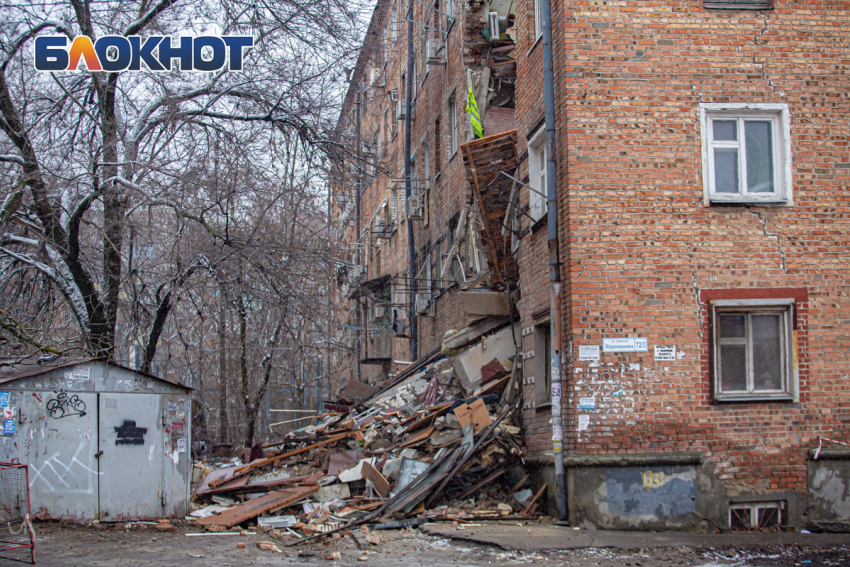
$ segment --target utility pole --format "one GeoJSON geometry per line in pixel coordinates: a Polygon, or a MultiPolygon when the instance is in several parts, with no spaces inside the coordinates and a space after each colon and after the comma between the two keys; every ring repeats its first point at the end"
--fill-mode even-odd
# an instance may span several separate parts
{"type": "Polygon", "coordinates": [[[566,521],[568,512],[567,507],[565,475],[563,456],[562,376],[561,321],[561,282],[558,231],[558,201],[555,134],[555,116],[551,0],[541,0],[543,50],[545,126],[548,156],[547,165],[547,194],[548,208],[547,212],[549,264],[550,272],[550,362],[551,396],[554,460],[556,479],[556,496],[559,520],[566,521]]]}
{"type": "MultiPolygon", "coordinates": [[[[405,205],[409,207],[409,201],[412,193],[411,162],[411,127],[412,97],[414,81],[413,18],[413,10],[414,0],[409,0],[407,11],[407,74],[405,98],[405,128],[404,151],[405,175],[405,193],[406,201],[405,205]]],[[[407,225],[409,256],[409,287],[410,327],[411,349],[412,361],[416,361],[418,357],[417,326],[416,307],[417,277],[413,222],[410,219],[410,211],[408,211],[407,225]]]]}
{"type": "MultiPolygon", "coordinates": [[[[356,91],[355,124],[356,131],[355,150],[355,209],[356,253],[356,264],[359,276],[361,266],[361,234],[360,221],[361,209],[360,205],[361,197],[361,94],[359,85],[353,84],[356,91]]],[[[355,313],[355,333],[356,381],[361,382],[361,306],[359,296],[356,300],[355,313]]]]}

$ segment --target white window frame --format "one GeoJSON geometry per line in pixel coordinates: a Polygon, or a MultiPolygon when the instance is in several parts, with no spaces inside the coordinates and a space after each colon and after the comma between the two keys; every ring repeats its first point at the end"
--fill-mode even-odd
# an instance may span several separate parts
{"type": "Polygon", "coordinates": [[[704,199],[706,207],[712,203],[753,203],[793,205],[792,160],[790,122],[790,112],[787,104],[779,103],[748,103],[736,104],[714,103],[700,103],[699,114],[701,137],[702,169],[704,199]],[[773,147],[774,181],[775,192],[770,194],[746,193],[746,161],[745,136],[742,127],[745,120],[769,120],[773,125],[773,147]],[[734,194],[714,192],[714,148],[735,148],[739,150],[739,186],[742,193],[734,194]],[[738,142],[713,142],[713,131],[712,122],[716,119],[723,120],[738,119],[738,142]]]}
{"type": "Polygon", "coordinates": [[[457,137],[457,130],[458,126],[457,113],[457,101],[455,93],[453,91],[448,100],[448,104],[449,126],[448,130],[449,136],[449,142],[448,146],[449,156],[449,160],[458,152],[457,137]]]}
{"type": "Polygon", "coordinates": [[[793,318],[796,301],[792,298],[771,299],[717,300],[711,302],[712,310],[713,389],[715,401],[798,401],[798,370],[794,356],[795,344],[793,329],[793,318]],[[750,325],[747,325],[747,336],[742,339],[720,339],[719,334],[719,316],[728,313],[745,314],[749,316],[760,313],[781,313],[783,325],[782,342],[782,388],[775,390],[755,390],[752,386],[752,341],[750,325]],[[720,360],[720,344],[737,344],[737,341],[746,341],[739,343],[747,346],[748,360],[747,381],[748,387],[746,391],[721,391],[722,382],[720,360]]]}
{"type": "Polygon", "coordinates": [[[535,42],[542,37],[543,30],[542,29],[542,0],[534,0],[534,38],[535,42]]]}
{"type": "Polygon", "coordinates": [[[529,184],[529,217],[535,222],[545,217],[547,213],[548,200],[546,196],[547,192],[548,160],[548,147],[545,128],[540,127],[528,142],[529,184]],[[543,159],[543,168],[539,167],[541,155],[543,159]]]}
{"type": "Polygon", "coordinates": [[[450,29],[453,24],[455,20],[454,0],[445,0],[444,6],[444,10],[447,21],[446,30],[450,29]]]}

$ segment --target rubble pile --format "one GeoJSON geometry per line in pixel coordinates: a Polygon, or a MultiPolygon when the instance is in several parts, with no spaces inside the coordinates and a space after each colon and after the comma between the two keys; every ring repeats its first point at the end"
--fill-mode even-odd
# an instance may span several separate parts
{"type": "Polygon", "coordinates": [[[192,513],[198,524],[210,531],[224,531],[249,524],[279,540],[292,539],[287,546],[369,523],[373,529],[399,528],[440,520],[463,522],[482,520],[534,518],[545,485],[533,493],[521,461],[526,452],[517,426],[520,379],[515,363],[517,338],[513,326],[503,321],[485,319],[457,333],[447,333],[441,350],[406,368],[381,390],[359,383],[350,383],[341,396],[354,398],[348,412],[333,412],[316,417],[322,421],[287,434],[283,440],[253,448],[249,463],[211,470],[202,462],[194,466],[205,477],[193,494],[199,508],[192,513]]]}

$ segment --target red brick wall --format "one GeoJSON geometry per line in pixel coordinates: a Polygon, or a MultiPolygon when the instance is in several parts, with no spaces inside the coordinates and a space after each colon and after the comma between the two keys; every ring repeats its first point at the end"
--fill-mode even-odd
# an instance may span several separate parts
{"type": "MultiPolygon", "coordinates": [[[[564,1],[556,7],[556,68],[562,254],[569,254],[565,274],[568,304],[563,339],[572,342],[574,363],[566,367],[565,408],[565,447],[577,453],[701,451],[714,463],[730,494],[777,490],[805,491],[805,448],[817,446],[817,437],[850,438],[850,355],[850,295],[848,291],[850,239],[850,146],[850,115],[847,95],[850,34],[846,1],[776,1],[772,11],[705,11],[701,1],[564,1]],[[799,403],[712,403],[704,360],[708,359],[707,308],[699,293],[744,288],[803,288],[809,301],[799,306],[806,324],[798,345],[802,354],[799,403]],[[791,116],[794,204],[790,206],[704,206],[698,106],[700,102],[787,102],[791,116]],[[600,367],[578,362],[578,345],[600,344],[603,337],[648,337],[649,353],[603,354],[600,367]],[[674,362],[654,362],[653,345],[675,346],[683,356],[674,362]],[[578,410],[578,398],[596,393],[596,410],[578,410]],[[577,432],[577,414],[590,414],[590,429],[577,432]]],[[[523,323],[548,300],[542,275],[530,271],[545,265],[543,233],[532,233],[522,241],[523,323]]],[[[523,88],[517,104],[521,138],[542,110],[539,52],[520,44],[518,73],[523,88]]],[[[525,410],[530,449],[550,450],[548,411],[525,410]]],[[[520,0],[517,13],[532,2],[520,0]]]]}
{"type": "MultiPolygon", "coordinates": [[[[423,246],[431,245],[424,253],[432,255],[435,277],[439,242],[443,255],[447,252],[447,223],[471,198],[471,191],[464,177],[462,160],[458,152],[449,156],[449,137],[448,96],[455,91],[457,102],[457,148],[466,141],[464,58],[469,56],[462,48],[466,18],[481,16],[476,12],[470,14],[462,9],[462,3],[455,2],[457,19],[450,29],[444,50],[447,64],[423,66],[421,35],[424,27],[414,25],[414,45],[417,63],[417,93],[411,131],[411,151],[417,158],[417,169],[412,172],[414,191],[425,182],[416,180],[424,173],[423,144],[427,145],[430,156],[430,195],[427,221],[413,221],[418,272],[424,263],[423,246]],[[440,116],[440,176],[436,180],[437,146],[435,120],[440,116]]],[[[406,0],[397,0],[399,31],[395,44],[387,51],[384,88],[370,88],[365,112],[362,118],[362,131],[364,139],[370,136],[390,104],[389,91],[396,88],[403,94],[402,76],[407,70],[407,49],[406,0]]],[[[386,133],[381,173],[366,180],[361,196],[361,226],[365,228],[380,203],[390,195],[390,187],[395,180],[399,187],[399,207],[404,208],[404,121],[397,121],[397,135],[391,139],[386,133]]],[[[466,326],[456,287],[443,281],[446,290],[435,299],[435,317],[418,316],[418,356],[422,357],[440,346],[445,331],[466,326]]],[[[374,244],[363,256],[364,263],[368,260],[367,280],[386,274],[395,276],[400,285],[409,287],[409,262],[407,221],[402,220],[391,237],[381,242],[379,267],[374,244]]],[[[378,5],[369,28],[377,33],[367,35],[355,75],[361,78],[368,68],[376,65],[377,51],[383,44],[383,29],[390,23],[389,2],[378,5]]],[[[380,365],[361,365],[362,376],[369,381],[384,378],[402,365],[392,364],[388,369],[380,365]]],[[[392,359],[402,361],[411,361],[410,339],[392,338],[392,359]]],[[[413,20],[435,27],[435,13],[428,6],[415,2],[413,20]]],[[[342,119],[354,116],[355,100],[350,92],[341,113],[342,119]]],[[[354,361],[352,357],[344,363],[354,378],[354,361]]],[[[356,239],[353,230],[349,229],[345,240],[351,244],[356,239]]],[[[435,30],[426,30],[431,38],[441,37],[435,30]]],[[[354,180],[346,179],[348,186],[353,191],[354,180]]],[[[440,17],[440,24],[445,30],[445,20],[440,17]]],[[[381,331],[392,333],[391,328],[381,331]]],[[[374,334],[374,327],[367,332],[374,334]]],[[[444,11],[444,0],[440,9],[444,11]]]]}

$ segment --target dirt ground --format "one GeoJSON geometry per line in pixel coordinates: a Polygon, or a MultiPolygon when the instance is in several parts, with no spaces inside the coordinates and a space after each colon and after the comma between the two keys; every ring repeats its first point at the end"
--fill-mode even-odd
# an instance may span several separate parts
{"type": "MultiPolygon", "coordinates": [[[[553,551],[515,552],[484,545],[453,541],[423,534],[415,529],[379,531],[381,542],[376,545],[367,542],[361,533],[322,543],[305,544],[297,547],[285,547],[286,541],[275,541],[282,553],[258,549],[257,542],[272,541],[267,535],[218,535],[186,536],[199,530],[190,526],[178,526],[174,532],[161,533],[148,526],[137,524],[127,528],[122,524],[99,528],[51,523],[40,523],[35,526],[37,537],[36,557],[38,565],[46,567],[94,566],[98,565],[172,567],[266,565],[345,565],[450,567],[530,564],[546,566],[605,567],[669,567],[688,566],[711,567],[850,567],[850,547],[824,548],[797,546],[749,546],[745,548],[663,548],[622,550],[597,548],[553,551]],[[325,560],[325,553],[340,552],[340,560],[325,560]]],[[[16,564],[0,559],[0,565],[16,564]]]]}

